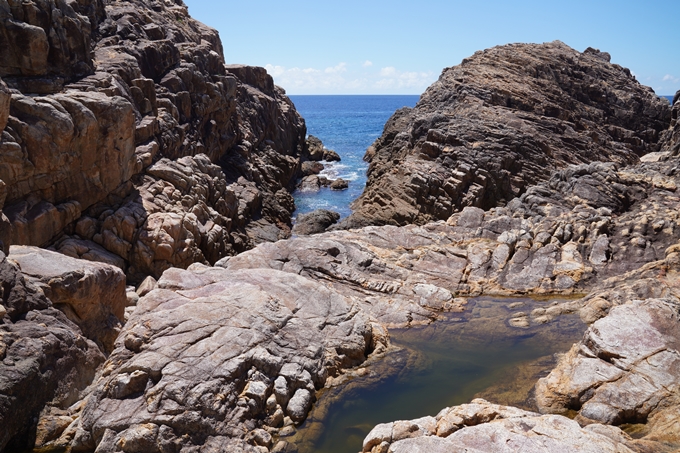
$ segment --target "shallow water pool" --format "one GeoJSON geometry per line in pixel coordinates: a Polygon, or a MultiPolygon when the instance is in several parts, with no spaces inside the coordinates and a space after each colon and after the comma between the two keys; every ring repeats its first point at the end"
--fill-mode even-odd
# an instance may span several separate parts
{"type": "Polygon", "coordinates": [[[364,376],[355,378],[347,384],[323,393],[294,441],[301,452],[334,453],[355,453],[360,451],[364,437],[378,423],[435,415],[444,407],[466,403],[477,396],[493,402],[533,409],[531,390],[538,377],[546,375],[555,363],[555,353],[567,351],[573,343],[580,339],[585,329],[577,315],[562,315],[551,323],[523,328],[509,327],[508,320],[521,312],[530,313],[533,309],[547,306],[550,302],[527,299],[505,299],[480,298],[471,300],[465,313],[445,314],[443,319],[428,326],[390,331],[392,342],[397,348],[375,364],[367,367],[364,376]]]}

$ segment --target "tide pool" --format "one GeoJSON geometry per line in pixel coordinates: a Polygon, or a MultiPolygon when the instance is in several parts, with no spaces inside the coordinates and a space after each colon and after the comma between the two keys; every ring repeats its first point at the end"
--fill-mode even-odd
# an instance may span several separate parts
{"type": "Polygon", "coordinates": [[[467,403],[478,397],[497,403],[536,411],[531,389],[537,380],[548,373],[556,364],[555,353],[565,352],[581,338],[586,327],[576,314],[561,315],[549,323],[522,328],[512,327],[508,320],[520,313],[531,313],[534,309],[547,307],[556,301],[544,301],[527,298],[509,299],[481,297],[470,300],[466,312],[443,314],[441,320],[427,326],[389,330],[394,349],[384,357],[364,367],[364,371],[337,388],[323,390],[307,421],[293,440],[301,453],[355,453],[361,450],[362,440],[376,424],[398,420],[407,420],[436,414],[445,407],[467,403]]]}

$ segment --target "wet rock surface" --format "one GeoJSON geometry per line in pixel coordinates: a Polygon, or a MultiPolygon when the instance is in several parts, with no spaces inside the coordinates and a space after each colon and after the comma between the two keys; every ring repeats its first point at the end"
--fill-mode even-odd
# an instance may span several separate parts
{"type": "Polygon", "coordinates": [[[308,147],[307,155],[309,160],[317,162],[322,161],[332,162],[341,160],[340,156],[334,151],[330,150],[325,147],[320,139],[314,136],[310,135],[307,139],[307,149],[308,147]]]}
{"type": "Polygon", "coordinates": [[[68,234],[72,255],[112,262],[98,247],[118,257],[118,262],[133,280],[151,274],[157,277],[169,266],[186,267],[194,261],[212,263],[223,255],[236,253],[262,241],[279,239],[290,234],[293,201],[288,192],[295,183],[302,154],[306,152],[304,123],[285,94],[261,68],[225,65],[217,32],[192,19],[182,1],[165,3],[86,1],[65,5],[49,1],[3,7],[3,32],[9,45],[0,51],[0,124],[3,130],[0,142],[0,207],[3,211],[0,233],[2,243],[46,246],[68,234]],[[189,233],[179,237],[175,230],[182,223],[189,233]],[[136,237],[153,237],[153,246],[136,237]],[[141,202],[154,197],[155,204],[141,202]],[[31,52],[20,51],[25,44],[31,52]]]}
{"type": "Polygon", "coordinates": [[[366,189],[354,205],[355,212],[343,224],[349,228],[380,224],[404,225],[445,219],[468,205],[486,209],[504,204],[525,192],[529,186],[548,179],[553,171],[571,164],[605,161],[631,165],[647,152],[658,151],[660,133],[668,128],[670,109],[652,90],[639,84],[627,69],[610,63],[608,54],[592,49],[580,53],[557,41],[544,44],[511,44],[477,52],[457,66],[444,70],[438,81],[425,91],[415,108],[398,110],[386,125],[383,134],[368,150],[365,159],[370,162],[366,189]]]}

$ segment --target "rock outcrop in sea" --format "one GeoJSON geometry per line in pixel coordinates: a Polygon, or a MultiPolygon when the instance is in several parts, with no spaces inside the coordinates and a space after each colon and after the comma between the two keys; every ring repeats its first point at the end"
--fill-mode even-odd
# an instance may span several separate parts
{"type": "Polygon", "coordinates": [[[443,313],[464,311],[472,295],[569,295],[573,299],[507,315],[511,329],[540,328],[564,314],[577,313],[589,327],[584,336],[534,388],[536,406],[532,412],[479,399],[420,419],[375,426],[364,442],[363,452],[554,450],[665,452],[680,448],[680,360],[678,356],[680,295],[680,235],[677,109],[660,100],[602,52],[590,49],[581,54],[560,43],[504,46],[483,51],[444,73],[413,110],[397,111],[372,149],[369,185],[345,226],[392,224],[316,234],[338,218],[333,212],[318,212],[299,225],[301,237],[288,240],[294,206],[289,191],[304,172],[301,164],[324,158],[323,147],[306,145],[304,121],[262,68],[225,65],[217,32],[191,19],[183,2],[85,0],[69,3],[46,1],[1,4],[0,95],[0,241],[0,451],[145,452],[306,452],[301,426],[317,398],[341,390],[354,376],[369,374],[390,350],[389,328],[436,322],[443,313]]]}
{"type": "Polygon", "coordinates": [[[121,268],[131,281],[141,281],[147,274],[159,278],[168,267],[186,267],[194,262],[213,263],[223,256],[240,252],[260,242],[288,237],[294,203],[289,191],[295,185],[302,155],[306,153],[304,121],[264,69],[224,64],[223,49],[216,31],[190,18],[183,2],[86,0],[67,4],[53,1],[1,4],[3,47],[0,53],[0,139],[0,239],[6,248],[11,244],[47,246],[71,256],[110,263],[121,268]]]}
{"type": "Polygon", "coordinates": [[[609,54],[590,48],[581,53],[558,41],[544,44],[511,44],[477,52],[459,65],[444,70],[438,81],[425,91],[415,108],[402,108],[387,122],[383,134],[367,151],[365,158],[370,164],[366,189],[353,206],[355,212],[342,224],[346,228],[385,224],[402,225],[448,219],[450,215],[468,206],[486,209],[503,205],[525,192],[529,186],[547,180],[553,171],[570,165],[600,161],[623,165],[636,163],[643,154],[659,150],[659,137],[668,127],[670,116],[668,105],[649,88],[639,84],[629,70],[610,62],[609,54]]]}

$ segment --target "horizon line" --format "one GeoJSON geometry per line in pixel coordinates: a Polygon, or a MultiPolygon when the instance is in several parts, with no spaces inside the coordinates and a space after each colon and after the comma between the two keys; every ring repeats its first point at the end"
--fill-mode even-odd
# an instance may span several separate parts
{"type": "Polygon", "coordinates": [[[410,94],[398,93],[394,94],[378,93],[373,94],[371,93],[330,93],[322,94],[324,93],[316,94],[304,94],[290,93],[286,92],[286,96],[420,96],[424,93],[416,93],[410,94]]]}

